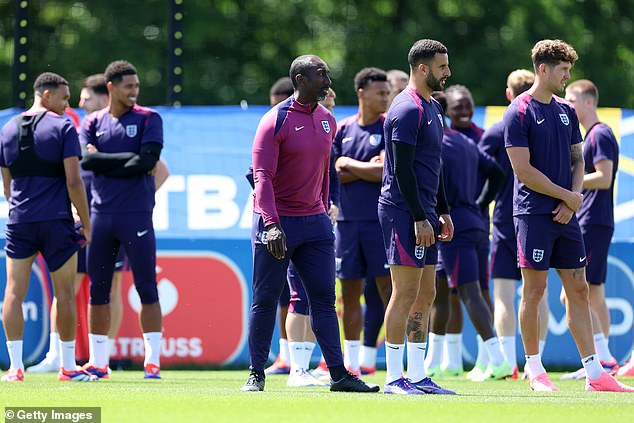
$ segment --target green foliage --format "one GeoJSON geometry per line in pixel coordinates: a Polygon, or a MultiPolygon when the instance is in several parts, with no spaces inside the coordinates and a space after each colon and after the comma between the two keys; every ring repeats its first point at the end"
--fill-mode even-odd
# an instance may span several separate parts
{"type": "MultiPolygon", "coordinates": [[[[504,84],[508,72],[521,67],[530,68],[530,48],[541,38],[561,38],[571,43],[578,51],[580,59],[573,71],[573,79],[585,77],[595,80],[601,91],[601,106],[634,107],[634,66],[634,0],[537,0],[530,2],[511,0],[439,0],[420,2],[390,0],[182,0],[185,10],[183,44],[183,104],[237,104],[242,98],[254,104],[267,104],[269,86],[279,77],[287,74],[290,61],[300,54],[313,53],[322,56],[329,63],[339,104],[355,104],[352,76],[362,67],[374,66],[407,70],[407,52],[414,40],[427,37],[437,39],[448,45],[453,76],[448,82],[465,84],[472,89],[477,105],[505,105],[504,84]]],[[[142,81],[142,103],[147,104],[165,104],[167,95],[169,1],[155,0],[30,0],[30,51],[28,65],[28,85],[39,73],[48,70],[59,72],[71,81],[75,105],[83,77],[103,70],[111,60],[125,58],[138,66],[142,81]]],[[[0,0],[0,107],[10,107],[15,0],[0,0]]]]}

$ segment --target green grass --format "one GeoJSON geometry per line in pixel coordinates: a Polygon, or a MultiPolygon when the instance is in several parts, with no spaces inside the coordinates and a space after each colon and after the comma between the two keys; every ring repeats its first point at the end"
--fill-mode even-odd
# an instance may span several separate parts
{"type": "MultiPolygon", "coordinates": [[[[559,374],[550,374],[561,391],[553,393],[532,393],[524,381],[508,381],[473,383],[459,377],[442,381],[441,385],[457,391],[459,396],[396,396],[380,394],[346,394],[329,392],[327,387],[305,388],[286,388],[286,376],[267,376],[266,392],[260,393],[243,393],[238,391],[248,376],[248,371],[163,371],[161,381],[145,381],[139,371],[117,371],[107,380],[91,383],[59,383],[54,375],[26,375],[26,382],[0,385],[0,407],[39,406],[102,407],[102,422],[255,422],[282,422],[286,421],[343,423],[354,422],[391,422],[408,417],[412,423],[426,423],[431,421],[458,422],[522,422],[541,423],[546,421],[579,423],[608,421],[615,423],[634,422],[634,394],[586,393],[582,381],[557,381],[559,374]]],[[[380,372],[367,380],[382,385],[385,372],[380,372]]]]}

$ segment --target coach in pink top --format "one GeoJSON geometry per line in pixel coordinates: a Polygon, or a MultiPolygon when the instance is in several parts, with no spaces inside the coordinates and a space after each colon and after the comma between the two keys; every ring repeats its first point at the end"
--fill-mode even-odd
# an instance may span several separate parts
{"type": "Polygon", "coordinates": [[[254,197],[254,216],[251,234],[254,258],[253,282],[252,287],[253,297],[249,320],[249,348],[251,373],[242,391],[263,391],[265,383],[264,367],[268,356],[274,327],[277,303],[282,291],[289,262],[292,259],[304,284],[309,300],[312,327],[328,365],[332,378],[331,391],[378,392],[378,386],[368,385],[346,371],[341,352],[335,302],[334,232],[327,214],[329,182],[330,153],[336,130],[336,120],[318,101],[324,98],[331,84],[328,65],[317,56],[305,55],[295,59],[291,65],[290,76],[295,90],[294,95],[273,108],[262,118],[255,136],[252,152],[255,188],[254,197]]]}

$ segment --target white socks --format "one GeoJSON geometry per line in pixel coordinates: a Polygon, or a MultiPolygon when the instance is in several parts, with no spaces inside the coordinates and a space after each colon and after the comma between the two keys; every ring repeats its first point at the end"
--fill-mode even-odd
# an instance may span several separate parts
{"type": "Polygon", "coordinates": [[[287,339],[281,338],[279,339],[280,355],[280,359],[285,362],[288,363],[290,362],[290,358],[289,347],[287,339]]]}
{"type": "Polygon", "coordinates": [[[310,367],[310,361],[314,350],[316,345],[314,342],[310,342],[306,341],[302,343],[304,347],[304,352],[302,360],[302,364],[303,368],[308,370],[310,367]]]}
{"type": "Polygon", "coordinates": [[[441,335],[430,332],[428,338],[428,351],[427,356],[425,359],[425,370],[433,369],[440,366],[443,358],[443,351],[444,347],[445,335],[441,335]]]}
{"type": "Polygon", "coordinates": [[[480,364],[485,367],[489,364],[489,357],[483,340],[481,336],[477,334],[477,341],[478,351],[477,353],[476,364],[480,364]]]}
{"type": "Polygon", "coordinates": [[[454,370],[463,368],[462,363],[462,333],[448,333],[445,335],[444,350],[444,356],[440,368],[454,370]]]}
{"type": "Polygon", "coordinates": [[[292,342],[288,342],[289,358],[290,369],[291,373],[303,370],[308,370],[312,353],[315,347],[315,343],[311,342],[294,342],[290,341],[292,342]]]}
{"type": "Polygon", "coordinates": [[[299,371],[303,369],[301,364],[303,360],[302,360],[304,353],[304,342],[292,342],[288,342],[289,361],[286,362],[290,364],[290,369],[291,373],[299,371]]]}
{"type": "Polygon", "coordinates": [[[162,334],[161,332],[148,332],[143,334],[145,351],[145,355],[144,366],[147,366],[149,364],[153,364],[160,367],[160,350],[162,334]]]}
{"type": "Polygon", "coordinates": [[[10,359],[10,369],[15,370],[20,369],[24,370],[23,357],[23,340],[15,340],[13,341],[6,341],[7,346],[10,359]]]}
{"type": "Polygon", "coordinates": [[[528,367],[529,373],[530,378],[534,378],[542,374],[546,373],[546,371],[542,364],[541,359],[541,354],[531,355],[533,356],[526,355],[526,366],[528,367]]]}
{"type": "Polygon", "coordinates": [[[407,341],[407,378],[414,382],[419,382],[426,377],[424,362],[425,358],[425,354],[427,346],[427,342],[417,343],[407,341]]]}
{"type": "Polygon", "coordinates": [[[359,352],[361,344],[361,340],[344,340],[344,366],[348,369],[354,371],[359,371],[359,352]]]}
{"type": "Polygon", "coordinates": [[[60,341],[60,349],[61,361],[63,369],[67,371],[75,371],[76,367],[75,354],[75,340],[70,341],[60,341]]]}
{"type": "Polygon", "coordinates": [[[385,341],[386,351],[386,365],[387,369],[386,378],[386,385],[396,380],[400,379],[403,375],[403,356],[404,344],[392,344],[385,341]]]}
{"type": "Polygon", "coordinates": [[[49,337],[49,350],[46,357],[50,360],[56,360],[59,364],[60,354],[60,340],[58,332],[50,332],[49,337]]]}
{"type": "Polygon", "coordinates": [[[588,379],[593,380],[599,378],[604,371],[603,367],[601,365],[597,353],[581,359],[582,363],[586,371],[586,375],[588,379]]]}
{"type": "Polygon", "coordinates": [[[100,335],[88,333],[89,342],[89,346],[90,354],[89,363],[98,368],[104,368],[109,362],[109,350],[110,346],[107,335],[100,335]]]}
{"type": "Polygon", "coordinates": [[[516,336],[499,336],[498,339],[499,343],[504,359],[510,366],[513,370],[517,366],[516,345],[516,336]]]}
{"type": "Polygon", "coordinates": [[[615,359],[611,353],[609,349],[608,338],[606,338],[602,332],[594,334],[594,342],[596,351],[600,361],[607,363],[611,363],[615,361],[615,359]]]}
{"type": "Polygon", "coordinates": [[[377,347],[370,347],[362,345],[360,349],[359,360],[360,367],[369,368],[376,368],[376,363],[377,347]]]}
{"type": "Polygon", "coordinates": [[[489,364],[495,367],[499,366],[504,362],[504,358],[502,354],[498,340],[494,335],[493,337],[485,341],[484,342],[484,347],[486,351],[489,358],[489,364]]]}

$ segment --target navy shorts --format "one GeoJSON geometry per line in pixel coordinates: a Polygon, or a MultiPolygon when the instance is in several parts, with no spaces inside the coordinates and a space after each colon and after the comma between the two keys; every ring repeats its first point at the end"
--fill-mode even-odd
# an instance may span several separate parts
{"type": "Polygon", "coordinates": [[[152,304],[158,300],[158,295],[156,289],[156,243],[151,213],[101,214],[94,213],[91,217],[92,229],[92,242],[88,248],[87,268],[91,283],[91,304],[98,305],[109,303],[109,297],[113,273],[120,249],[124,250],[129,260],[137,290],[142,289],[144,293],[147,286],[148,296],[140,294],[142,304],[152,304]]]}
{"type": "Polygon", "coordinates": [[[54,272],[60,268],[81,248],[80,243],[83,239],[71,220],[51,220],[49,221],[8,224],[5,231],[6,239],[5,251],[8,257],[15,259],[24,259],[40,252],[48,265],[50,271],[54,272]]]}
{"type": "Polygon", "coordinates": [[[586,248],[586,252],[588,264],[586,270],[586,278],[589,284],[600,285],[606,282],[608,254],[614,228],[596,225],[586,225],[581,227],[584,243],[586,248]]]}
{"type": "MultiPolygon", "coordinates": [[[[421,268],[427,265],[436,265],[438,260],[438,252],[436,242],[427,248],[416,245],[414,226],[414,221],[410,212],[394,207],[379,203],[378,208],[379,221],[382,228],[384,244],[389,265],[402,265],[421,268]]],[[[436,216],[429,216],[430,222],[434,229],[435,237],[438,232],[438,220],[436,216]]]]}
{"type": "Polygon", "coordinates": [[[587,262],[583,238],[577,219],[574,215],[568,224],[564,225],[553,221],[553,215],[523,215],[514,217],[518,248],[518,261],[519,267],[537,270],[548,270],[548,268],[565,269],[578,269],[586,266],[587,262]]]}
{"type": "Polygon", "coordinates": [[[492,233],[490,271],[492,279],[504,279],[521,280],[521,272],[518,266],[517,251],[517,242],[513,223],[509,222],[510,223],[494,224],[492,233]]]}
{"type": "Polygon", "coordinates": [[[478,279],[480,286],[482,290],[489,290],[489,264],[490,242],[488,232],[485,232],[484,240],[478,244],[476,254],[477,252],[478,268],[478,279]]]}
{"type": "Polygon", "coordinates": [[[383,243],[381,224],[377,221],[339,221],[335,227],[336,235],[335,245],[336,259],[336,276],[341,279],[357,279],[369,277],[384,276],[389,274],[389,268],[383,243]]]}
{"type": "Polygon", "coordinates": [[[482,249],[481,245],[488,241],[486,232],[479,229],[474,229],[455,234],[451,242],[440,243],[439,247],[444,269],[448,279],[449,287],[456,288],[457,286],[480,281],[479,255],[478,252],[482,249]]]}

